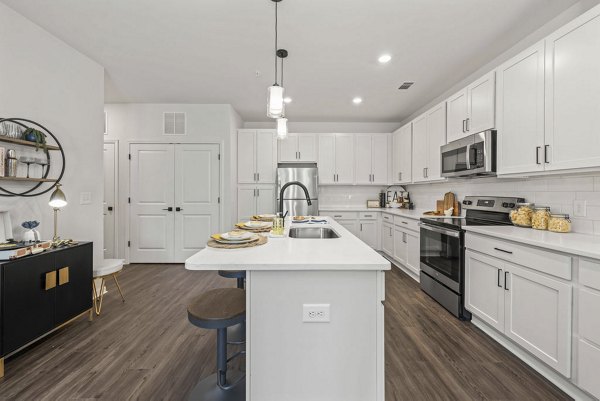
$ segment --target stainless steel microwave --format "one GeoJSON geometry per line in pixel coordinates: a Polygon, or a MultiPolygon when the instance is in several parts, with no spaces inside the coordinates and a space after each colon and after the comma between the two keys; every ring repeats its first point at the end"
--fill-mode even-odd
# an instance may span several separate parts
{"type": "Polygon", "coordinates": [[[441,173],[442,177],[496,176],[496,131],[492,130],[487,130],[449,143],[441,147],[441,173]]]}

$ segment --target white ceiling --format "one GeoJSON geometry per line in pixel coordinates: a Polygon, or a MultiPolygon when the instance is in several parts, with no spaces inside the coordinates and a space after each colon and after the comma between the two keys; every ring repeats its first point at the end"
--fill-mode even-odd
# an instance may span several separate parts
{"type": "MultiPolygon", "coordinates": [[[[280,46],[290,52],[285,67],[285,88],[294,101],[286,109],[290,121],[400,121],[573,4],[575,0],[285,0],[279,3],[280,46]],[[376,58],[383,53],[390,53],[394,58],[386,65],[379,65],[376,58]],[[417,82],[409,91],[400,91],[396,88],[404,81],[417,82]],[[352,105],[353,96],[361,96],[365,101],[359,106],[352,105]]],[[[273,83],[274,23],[274,3],[265,0],[0,0],[104,66],[106,70],[106,102],[179,103],[231,103],[245,121],[266,121],[266,87],[273,83]]]]}

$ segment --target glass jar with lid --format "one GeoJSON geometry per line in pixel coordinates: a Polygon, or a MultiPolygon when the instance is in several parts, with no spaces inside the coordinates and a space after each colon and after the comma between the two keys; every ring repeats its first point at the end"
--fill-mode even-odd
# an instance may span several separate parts
{"type": "Polygon", "coordinates": [[[511,221],[515,226],[524,227],[528,227],[528,228],[532,226],[532,220],[533,210],[536,204],[532,203],[523,202],[525,203],[516,203],[516,209],[512,210],[509,215],[511,221]]]}
{"type": "Polygon", "coordinates": [[[532,223],[531,227],[538,230],[548,230],[548,223],[551,215],[550,211],[550,207],[542,206],[536,206],[533,210],[532,219],[532,223]]]}
{"type": "Polygon", "coordinates": [[[572,226],[570,218],[568,214],[551,214],[550,218],[548,222],[548,230],[553,232],[562,233],[567,233],[571,232],[571,228],[572,226]]]}

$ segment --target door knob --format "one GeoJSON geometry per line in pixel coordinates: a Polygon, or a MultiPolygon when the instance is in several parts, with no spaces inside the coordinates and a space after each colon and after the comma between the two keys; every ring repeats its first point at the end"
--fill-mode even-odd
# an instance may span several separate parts
{"type": "Polygon", "coordinates": [[[174,209],[178,212],[183,211],[183,209],[181,207],[177,207],[174,209]]]}
{"type": "Polygon", "coordinates": [[[108,206],[107,210],[108,208],[108,211],[113,211],[113,207],[112,206],[108,206]]]}
{"type": "Polygon", "coordinates": [[[169,212],[173,211],[173,207],[169,207],[161,210],[169,211],[169,212]]]}

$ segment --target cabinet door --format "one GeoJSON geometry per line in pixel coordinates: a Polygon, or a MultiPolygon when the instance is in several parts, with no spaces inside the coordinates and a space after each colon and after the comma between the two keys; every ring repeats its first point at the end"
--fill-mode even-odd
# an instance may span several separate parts
{"type": "Polygon", "coordinates": [[[275,183],[275,176],[277,160],[277,144],[276,133],[272,130],[268,130],[264,131],[257,131],[256,136],[256,163],[257,183],[275,183]]]}
{"type": "Polygon", "coordinates": [[[372,135],[372,152],[371,161],[372,169],[372,184],[385,185],[388,183],[388,147],[389,136],[385,134],[372,135]]]}
{"type": "Polygon", "coordinates": [[[374,220],[365,220],[363,221],[359,221],[359,225],[360,239],[372,248],[377,249],[377,222],[374,220]]]}
{"type": "Polygon", "coordinates": [[[56,290],[56,305],[55,324],[59,325],[79,315],[92,308],[93,251],[92,250],[92,244],[87,244],[63,250],[55,254],[55,267],[58,272],[58,278],[56,290]]]}
{"type": "Polygon", "coordinates": [[[398,183],[403,184],[412,183],[412,160],[413,156],[412,149],[412,124],[409,124],[402,128],[401,127],[400,142],[400,150],[399,154],[400,160],[400,170],[399,168],[400,175],[398,183]]]}
{"type": "Polygon", "coordinates": [[[406,267],[412,271],[418,276],[420,272],[420,240],[419,235],[410,231],[406,231],[407,250],[406,263],[406,267]]]}
{"type": "Polygon", "coordinates": [[[394,258],[402,264],[406,266],[407,256],[407,244],[406,233],[398,228],[394,227],[394,258]]]}
{"type": "Polygon", "coordinates": [[[497,71],[497,116],[498,174],[522,173],[540,171],[544,170],[543,154],[544,140],[544,42],[541,42],[500,66],[497,71]]]}
{"type": "Polygon", "coordinates": [[[336,176],[335,165],[335,134],[324,134],[318,136],[318,155],[319,183],[322,184],[334,184],[336,176]]]}
{"type": "Polygon", "coordinates": [[[401,165],[402,161],[402,131],[404,127],[402,127],[396,131],[392,135],[392,183],[397,184],[401,183],[401,175],[402,169],[401,165]]]}
{"type": "Polygon", "coordinates": [[[468,87],[468,119],[466,125],[467,133],[472,134],[495,128],[495,72],[492,72],[476,81],[468,87]]]}
{"type": "Polygon", "coordinates": [[[553,170],[596,167],[600,166],[600,136],[597,131],[600,124],[600,47],[600,8],[596,7],[550,35],[546,40],[546,136],[546,144],[549,148],[546,170],[553,170]]]}
{"type": "Polygon", "coordinates": [[[427,145],[428,155],[426,174],[426,180],[430,181],[439,180],[441,179],[441,153],[440,149],[446,142],[446,106],[444,102],[428,112],[427,113],[427,137],[428,141],[427,145]]]}
{"type": "Polygon", "coordinates": [[[356,148],[354,162],[355,160],[355,184],[372,184],[372,135],[366,134],[360,134],[356,136],[356,148]]]}
{"type": "Polygon", "coordinates": [[[359,230],[358,221],[356,220],[337,220],[338,223],[352,233],[353,235],[358,236],[360,235],[359,230]]]}
{"type": "MultiPolygon", "coordinates": [[[[11,262],[3,266],[3,280],[2,284],[3,292],[3,309],[2,313],[3,341],[2,353],[5,355],[17,349],[54,328],[55,320],[55,308],[56,290],[55,286],[45,290],[46,273],[55,274],[54,253],[40,255],[11,262]]],[[[91,298],[91,292],[87,294],[91,298]]]]}
{"type": "Polygon", "coordinates": [[[316,134],[298,134],[298,157],[300,162],[317,162],[316,139],[316,134]]]}
{"type": "Polygon", "coordinates": [[[245,130],[240,130],[238,133],[238,150],[237,154],[238,172],[238,183],[255,183],[256,164],[255,166],[256,151],[255,142],[256,134],[254,130],[249,131],[245,130]]]}
{"type": "Polygon", "coordinates": [[[393,226],[390,224],[384,223],[382,226],[381,239],[382,237],[382,251],[391,257],[395,256],[394,255],[394,245],[393,226]]]}
{"type": "Polygon", "coordinates": [[[427,161],[429,154],[427,144],[427,119],[425,114],[415,120],[413,123],[413,142],[412,165],[412,177],[414,182],[418,182],[427,181],[425,169],[427,168],[427,161]]]}
{"type": "Polygon", "coordinates": [[[245,186],[243,187],[238,187],[238,221],[249,220],[253,215],[257,214],[256,209],[256,187],[252,186],[245,186]]]}
{"type": "Polygon", "coordinates": [[[273,214],[277,212],[276,200],[275,191],[274,187],[270,186],[261,186],[257,188],[256,207],[256,214],[273,214]]]}
{"type": "Polygon", "coordinates": [[[450,142],[459,139],[468,135],[466,132],[466,120],[468,113],[468,98],[467,91],[466,89],[447,99],[447,140],[450,142]]]}
{"type": "Polygon", "coordinates": [[[465,254],[465,308],[480,319],[501,332],[504,332],[505,305],[504,284],[504,263],[498,259],[490,257],[468,250],[465,254]]]}
{"type": "Polygon", "coordinates": [[[335,141],[335,162],[337,178],[336,184],[344,184],[346,185],[354,183],[354,134],[336,134],[335,141]]]}
{"type": "Polygon", "coordinates": [[[285,139],[278,139],[278,152],[279,162],[298,162],[298,134],[294,134],[290,133],[285,139]]]}
{"type": "Polygon", "coordinates": [[[505,334],[511,339],[567,378],[571,375],[571,353],[572,285],[506,262],[506,267],[510,274],[507,279],[505,295],[505,334]]]}

